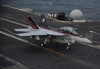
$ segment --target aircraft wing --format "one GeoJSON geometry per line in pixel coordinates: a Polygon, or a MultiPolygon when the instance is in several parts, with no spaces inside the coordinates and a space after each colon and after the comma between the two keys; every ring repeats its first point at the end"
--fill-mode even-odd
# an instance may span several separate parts
{"type": "Polygon", "coordinates": [[[21,36],[25,36],[23,37],[28,36],[37,36],[48,35],[44,33],[41,33],[37,32],[39,33],[31,32],[26,32],[28,33],[23,33],[17,34],[15,35],[21,36]]]}
{"type": "Polygon", "coordinates": [[[17,34],[15,35],[22,36],[42,36],[49,35],[45,32],[39,31],[31,31],[33,32],[29,32],[17,34]]]}
{"type": "Polygon", "coordinates": [[[47,31],[46,33],[49,35],[60,36],[64,36],[64,34],[62,33],[57,32],[53,31],[47,31]]]}
{"type": "MultiPolygon", "coordinates": [[[[60,36],[64,36],[64,34],[62,33],[51,31],[39,30],[38,31],[36,30],[32,31],[31,31],[24,33],[17,34],[15,35],[22,36],[44,36],[49,35],[60,36]]],[[[23,31],[27,31],[29,30],[25,30],[23,31]]],[[[19,28],[19,30],[20,30],[20,29],[19,28]]],[[[21,31],[22,31],[22,30],[21,29],[21,31]]]]}

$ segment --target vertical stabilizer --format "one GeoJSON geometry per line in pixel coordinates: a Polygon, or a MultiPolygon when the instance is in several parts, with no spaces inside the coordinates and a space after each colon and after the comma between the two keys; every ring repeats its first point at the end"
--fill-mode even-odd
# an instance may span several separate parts
{"type": "Polygon", "coordinates": [[[26,16],[26,17],[30,24],[32,28],[36,29],[40,29],[38,27],[33,20],[32,20],[30,16],[26,16]]]}

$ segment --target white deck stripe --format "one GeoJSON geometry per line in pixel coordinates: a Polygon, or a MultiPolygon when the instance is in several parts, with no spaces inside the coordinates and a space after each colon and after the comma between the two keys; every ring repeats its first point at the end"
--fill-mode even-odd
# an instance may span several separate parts
{"type": "Polygon", "coordinates": [[[29,26],[21,23],[10,20],[3,18],[0,17],[0,19],[11,23],[19,25],[25,27],[29,27],[29,26]]]}
{"type": "MultiPolygon", "coordinates": [[[[27,67],[13,59],[6,56],[0,53],[0,57],[4,58],[6,60],[15,64],[19,66],[19,68],[29,69],[27,67]]],[[[8,68],[9,68],[9,67],[8,66],[8,68]]]]}

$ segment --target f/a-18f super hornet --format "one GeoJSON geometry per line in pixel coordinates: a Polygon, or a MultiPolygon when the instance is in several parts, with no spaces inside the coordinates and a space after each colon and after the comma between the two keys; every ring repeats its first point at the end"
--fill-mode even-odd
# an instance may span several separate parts
{"type": "Polygon", "coordinates": [[[35,23],[31,18],[30,16],[26,16],[26,17],[29,22],[31,26],[31,27],[28,28],[14,29],[15,31],[24,32],[22,33],[16,34],[17,36],[28,37],[28,36],[31,37],[36,38],[34,39],[39,40],[44,39],[43,43],[41,43],[41,46],[43,46],[48,42],[62,43],[66,43],[67,44],[66,49],[70,49],[72,44],[76,42],[79,43],[92,43],[90,40],[84,37],[79,36],[79,35],[75,30],[74,28],[70,27],[62,27],[58,28],[50,27],[46,26],[46,21],[44,16],[41,16],[41,18],[39,22],[39,24],[35,24],[35,23]]]}

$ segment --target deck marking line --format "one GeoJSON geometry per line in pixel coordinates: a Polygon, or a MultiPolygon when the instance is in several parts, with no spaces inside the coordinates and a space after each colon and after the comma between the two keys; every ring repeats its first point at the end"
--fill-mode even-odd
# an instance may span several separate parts
{"type": "Polygon", "coordinates": [[[27,67],[15,60],[4,55],[0,53],[0,57],[3,57],[4,59],[17,65],[20,66],[25,69],[29,69],[27,67]]]}
{"type": "Polygon", "coordinates": [[[11,23],[15,24],[26,27],[30,27],[29,26],[21,23],[10,20],[3,18],[0,17],[0,19],[11,23]]]}

